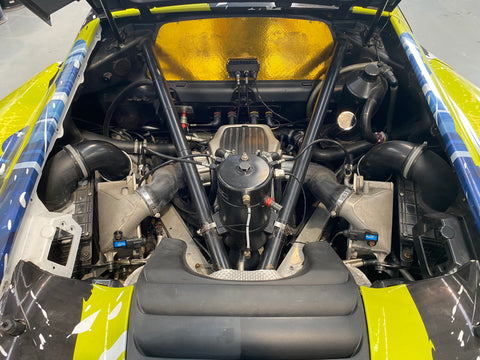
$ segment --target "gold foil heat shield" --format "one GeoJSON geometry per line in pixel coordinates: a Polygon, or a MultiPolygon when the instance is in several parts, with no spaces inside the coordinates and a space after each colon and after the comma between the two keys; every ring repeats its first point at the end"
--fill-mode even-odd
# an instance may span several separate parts
{"type": "Polygon", "coordinates": [[[190,20],[164,24],[159,30],[155,46],[155,52],[163,72],[168,81],[219,81],[228,79],[226,64],[229,58],[248,57],[256,57],[260,63],[259,80],[312,80],[320,78],[327,70],[334,45],[332,35],[328,25],[322,22],[299,19],[260,17],[247,17],[243,18],[217,18],[190,20]]]}

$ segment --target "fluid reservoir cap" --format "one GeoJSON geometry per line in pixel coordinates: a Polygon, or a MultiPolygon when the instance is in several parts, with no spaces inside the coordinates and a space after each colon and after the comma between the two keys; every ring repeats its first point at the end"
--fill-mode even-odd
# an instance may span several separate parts
{"type": "Polygon", "coordinates": [[[365,80],[370,81],[375,81],[376,79],[380,74],[380,68],[375,64],[369,64],[365,66],[363,76],[365,80]]]}
{"type": "Polygon", "coordinates": [[[240,155],[232,155],[223,161],[218,170],[218,175],[219,185],[223,188],[228,188],[234,191],[242,191],[255,189],[269,181],[272,177],[272,170],[266,161],[262,157],[250,155],[248,160],[242,160],[240,155]]]}

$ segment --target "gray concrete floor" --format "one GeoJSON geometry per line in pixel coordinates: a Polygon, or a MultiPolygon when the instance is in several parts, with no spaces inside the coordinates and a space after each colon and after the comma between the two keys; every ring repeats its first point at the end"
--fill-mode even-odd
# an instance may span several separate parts
{"type": "Polygon", "coordinates": [[[402,0],[400,7],[408,21],[418,41],[430,52],[450,65],[461,75],[480,87],[480,0],[402,0]]]}
{"type": "MultiPolygon", "coordinates": [[[[0,99],[6,96],[34,75],[52,63],[58,61],[63,61],[68,53],[82,23],[90,9],[85,0],[73,3],[52,15],[53,28],[49,26],[25,8],[14,10],[7,12],[8,21],[0,26],[0,99]]],[[[480,0],[459,0],[454,2],[450,0],[403,0],[400,7],[406,16],[418,39],[425,48],[452,66],[462,75],[480,87],[480,0]]]]}
{"type": "Polygon", "coordinates": [[[24,7],[6,12],[8,20],[0,26],[0,100],[42,70],[54,62],[63,61],[71,48],[80,28],[89,12],[91,7],[83,0],[71,4],[55,13],[51,16],[52,28],[24,7]]]}

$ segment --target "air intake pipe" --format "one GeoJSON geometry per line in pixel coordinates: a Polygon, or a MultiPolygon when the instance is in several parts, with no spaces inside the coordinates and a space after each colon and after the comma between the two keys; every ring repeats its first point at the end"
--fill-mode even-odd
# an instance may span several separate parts
{"type": "Polygon", "coordinates": [[[39,195],[48,210],[55,211],[64,207],[69,203],[72,193],[76,188],[79,181],[88,177],[92,171],[98,170],[104,178],[114,181],[124,179],[130,172],[131,161],[126,154],[115,146],[107,142],[101,141],[87,141],[72,145],[67,145],[52,158],[47,163],[42,177],[39,184],[39,195]]]}
{"type": "Polygon", "coordinates": [[[389,175],[393,173],[400,174],[403,178],[413,181],[418,189],[422,199],[425,204],[434,210],[441,211],[445,211],[456,198],[458,188],[456,179],[451,167],[447,162],[434,152],[427,150],[425,143],[420,145],[405,141],[389,141],[377,145],[368,152],[360,163],[359,168],[360,173],[367,179],[378,180],[384,179],[389,175]]]}
{"type": "MultiPolygon", "coordinates": [[[[399,174],[406,179],[414,182],[424,203],[433,210],[440,211],[445,211],[456,198],[458,189],[456,178],[451,168],[445,160],[435,153],[425,148],[425,144],[416,144],[404,141],[390,141],[377,145],[371,149],[360,162],[359,167],[360,174],[368,180],[383,180],[393,173],[399,174]]],[[[350,191],[347,187],[338,183],[333,172],[322,166],[315,164],[310,164],[306,178],[306,183],[314,196],[325,204],[329,210],[335,210],[335,207],[342,203],[350,191]]],[[[288,168],[290,164],[286,163],[285,167],[288,168]]]]}
{"type": "MultiPolygon", "coordinates": [[[[160,168],[154,174],[150,183],[138,188],[135,193],[126,195],[118,199],[115,208],[110,210],[108,228],[105,232],[113,235],[114,231],[121,231],[125,234],[129,234],[134,233],[135,228],[148,216],[160,217],[160,212],[165,205],[169,203],[180,189],[186,186],[183,173],[180,164],[177,163],[160,168]]],[[[113,244],[110,238],[100,238],[100,247],[102,252],[106,252],[113,249],[113,244]]]]}

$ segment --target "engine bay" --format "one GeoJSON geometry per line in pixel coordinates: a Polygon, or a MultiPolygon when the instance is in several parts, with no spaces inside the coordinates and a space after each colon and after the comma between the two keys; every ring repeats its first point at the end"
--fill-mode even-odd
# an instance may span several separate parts
{"type": "MultiPolygon", "coordinates": [[[[435,123],[396,41],[387,30],[364,45],[357,32],[344,33],[326,22],[300,19],[247,17],[188,20],[157,25],[153,40],[149,26],[129,24],[123,28],[125,43],[120,47],[107,27],[85,70],[84,80],[64,122],[64,136],[58,139],[46,165],[37,192],[53,232],[42,234],[47,242],[50,268],[78,279],[115,286],[136,284],[142,270],[164,239],[179,239],[186,244],[185,262],[192,272],[213,278],[234,281],[285,279],[305,271],[303,249],[308,243],[325,242],[345,264],[358,285],[383,287],[450,273],[473,258],[471,216],[435,123]],[[294,32],[298,47],[286,51],[285,42],[294,32]]],[[[32,225],[26,234],[36,236],[32,225]]]]}

